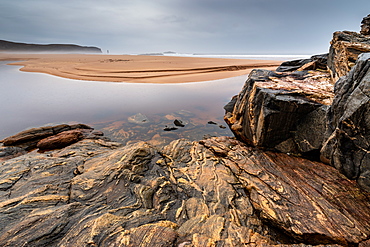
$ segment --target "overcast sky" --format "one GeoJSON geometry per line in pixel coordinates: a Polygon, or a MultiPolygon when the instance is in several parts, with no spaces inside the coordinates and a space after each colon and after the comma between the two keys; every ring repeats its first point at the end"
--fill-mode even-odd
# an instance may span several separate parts
{"type": "Polygon", "coordinates": [[[0,39],[12,41],[32,43],[70,43],[100,47],[104,52],[129,54],[153,52],[174,51],[181,53],[266,54],[314,54],[326,52],[334,31],[342,30],[359,31],[362,18],[370,13],[370,0],[0,0],[0,39]]]}

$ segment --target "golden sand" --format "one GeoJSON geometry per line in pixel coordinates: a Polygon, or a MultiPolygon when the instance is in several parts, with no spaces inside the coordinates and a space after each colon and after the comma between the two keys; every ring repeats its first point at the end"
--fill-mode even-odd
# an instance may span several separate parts
{"type": "Polygon", "coordinates": [[[0,61],[20,61],[10,64],[24,66],[19,70],[30,72],[40,72],[71,79],[97,81],[125,82],[144,83],[179,83],[214,80],[248,74],[254,68],[273,69],[280,65],[281,61],[241,59],[208,58],[188,57],[162,56],[126,55],[59,54],[20,54],[0,53],[0,61]]]}

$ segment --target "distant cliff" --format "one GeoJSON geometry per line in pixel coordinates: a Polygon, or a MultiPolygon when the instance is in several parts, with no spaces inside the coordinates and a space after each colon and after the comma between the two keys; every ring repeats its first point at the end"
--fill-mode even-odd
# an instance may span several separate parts
{"type": "Polygon", "coordinates": [[[83,46],[76,45],[72,44],[33,44],[13,42],[2,40],[0,40],[0,52],[52,52],[75,53],[102,53],[101,49],[97,47],[83,46]]]}

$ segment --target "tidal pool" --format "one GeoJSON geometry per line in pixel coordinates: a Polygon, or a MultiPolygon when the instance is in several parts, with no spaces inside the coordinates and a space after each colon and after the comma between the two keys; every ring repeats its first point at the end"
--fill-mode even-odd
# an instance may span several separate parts
{"type": "Polygon", "coordinates": [[[41,73],[19,72],[19,66],[5,65],[11,61],[0,61],[0,140],[28,128],[65,123],[84,123],[104,132],[111,139],[124,142],[139,140],[162,143],[181,138],[196,140],[201,139],[205,135],[211,136],[232,135],[223,120],[224,111],[223,106],[236,94],[241,90],[247,75],[224,79],[202,82],[175,84],[146,84],[85,81],[66,79],[41,73]],[[165,127],[176,127],[173,123],[175,119],[182,120],[185,126],[171,131],[164,131],[165,127]],[[144,118],[146,120],[136,121],[134,116],[144,118]]]}

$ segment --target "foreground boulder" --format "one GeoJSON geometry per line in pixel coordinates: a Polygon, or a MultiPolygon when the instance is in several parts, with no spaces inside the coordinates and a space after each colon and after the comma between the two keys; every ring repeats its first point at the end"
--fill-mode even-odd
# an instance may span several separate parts
{"type": "Polygon", "coordinates": [[[347,76],[342,77],[335,85],[335,97],[329,113],[329,137],[324,146],[322,152],[322,160],[334,166],[346,175],[348,178],[357,180],[361,187],[370,192],[370,145],[369,147],[370,134],[370,53],[360,55],[356,65],[347,76]]]}
{"type": "Polygon", "coordinates": [[[64,131],[72,130],[77,129],[82,129],[93,130],[93,128],[84,124],[76,124],[72,125],[62,124],[61,125],[40,127],[29,129],[16,134],[12,136],[6,138],[0,141],[5,146],[15,146],[22,147],[29,150],[35,148],[38,142],[43,139],[60,133],[64,131]]]}
{"type": "Polygon", "coordinates": [[[178,140],[159,150],[143,142],[125,146],[104,140],[86,139],[62,149],[44,153],[31,153],[0,163],[0,246],[183,246],[308,246],[312,245],[331,246],[343,246],[363,244],[370,238],[370,194],[361,191],[355,183],[347,179],[333,167],[280,153],[266,152],[248,146],[232,138],[223,137],[194,142],[178,140]]]}
{"type": "Polygon", "coordinates": [[[62,124],[61,125],[40,127],[27,130],[1,140],[2,145],[0,145],[0,161],[2,161],[16,157],[24,154],[35,149],[41,151],[57,149],[63,148],[84,139],[104,139],[102,131],[96,131],[91,127],[84,124],[76,124],[72,125],[62,124]]]}
{"type": "Polygon", "coordinates": [[[224,118],[237,138],[247,143],[260,147],[271,149],[276,149],[288,153],[305,154],[318,153],[324,140],[324,136],[326,128],[326,111],[333,98],[333,87],[327,73],[315,71],[300,71],[289,73],[279,73],[266,70],[253,70],[249,76],[242,90],[236,98],[229,104],[225,108],[227,111],[224,118]]]}

